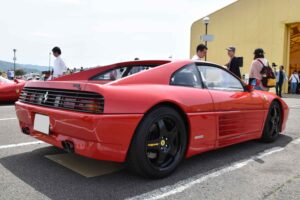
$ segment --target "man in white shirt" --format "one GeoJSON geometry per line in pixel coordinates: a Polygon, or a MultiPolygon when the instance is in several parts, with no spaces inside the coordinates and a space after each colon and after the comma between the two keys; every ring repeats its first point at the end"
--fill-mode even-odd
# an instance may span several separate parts
{"type": "Polygon", "coordinates": [[[62,60],[61,55],[61,49],[58,47],[54,47],[52,50],[53,55],[56,59],[54,60],[53,69],[53,78],[56,78],[60,76],[64,75],[65,71],[66,73],[67,68],[65,62],[62,60]]]}
{"type": "Polygon", "coordinates": [[[298,83],[300,82],[299,77],[297,71],[294,71],[294,72],[291,76],[289,80],[291,84],[290,83],[291,88],[290,89],[292,94],[296,94],[297,92],[298,83]]]}
{"type": "Polygon", "coordinates": [[[203,44],[199,44],[196,49],[196,56],[195,54],[192,58],[192,60],[205,60],[205,59],[207,52],[208,48],[203,44]]]}

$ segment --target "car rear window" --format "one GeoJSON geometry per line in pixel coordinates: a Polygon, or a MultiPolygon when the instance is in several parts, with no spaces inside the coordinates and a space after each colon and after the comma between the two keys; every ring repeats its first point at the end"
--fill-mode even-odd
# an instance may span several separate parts
{"type": "Polygon", "coordinates": [[[101,80],[112,81],[117,80],[131,75],[147,70],[157,66],[127,66],[125,67],[121,67],[109,70],[101,73],[91,78],[93,79],[90,80],[101,80]]]}

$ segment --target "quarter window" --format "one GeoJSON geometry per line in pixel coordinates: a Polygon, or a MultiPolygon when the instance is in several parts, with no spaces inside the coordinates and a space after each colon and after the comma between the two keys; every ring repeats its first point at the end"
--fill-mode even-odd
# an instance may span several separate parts
{"type": "Polygon", "coordinates": [[[240,81],[235,77],[227,71],[217,67],[207,66],[197,66],[199,71],[200,71],[201,77],[204,84],[209,89],[216,90],[235,91],[244,91],[244,88],[240,81]]]}
{"type": "Polygon", "coordinates": [[[170,84],[172,85],[190,87],[201,88],[201,84],[200,80],[199,73],[197,70],[195,65],[190,65],[188,66],[183,68],[178,71],[172,76],[170,84]]]}

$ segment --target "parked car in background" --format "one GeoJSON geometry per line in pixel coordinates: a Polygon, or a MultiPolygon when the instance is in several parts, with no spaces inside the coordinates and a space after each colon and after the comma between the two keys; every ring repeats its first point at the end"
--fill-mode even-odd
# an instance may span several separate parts
{"type": "Polygon", "coordinates": [[[107,66],[95,68],[57,78],[50,81],[35,81],[27,83],[16,105],[16,113],[23,133],[29,135],[70,152],[95,159],[119,162],[126,162],[133,171],[145,176],[153,178],[162,178],[172,173],[183,159],[207,151],[254,139],[260,139],[266,142],[274,142],[285,128],[288,115],[288,107],[285,102],[275,95],[267,92],[253,90],[251,86],[247,85],[230,72],[222,67],[212,63],[186,60],[188,61],[138,61],[119,63],[107,66]]]}
{"type": "Polygon", "coordinates": [[[13,102],[17,101],[22,90],[25,84],[25,81],[17,79],[13,80],[9,80],[1,76],[0,77],[0,103],[3,102],[13,102]]]}

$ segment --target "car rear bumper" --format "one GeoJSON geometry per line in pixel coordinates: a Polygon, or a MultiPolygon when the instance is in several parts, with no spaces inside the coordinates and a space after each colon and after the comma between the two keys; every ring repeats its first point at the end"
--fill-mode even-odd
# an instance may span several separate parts
{"type": "Polygon", "coordinates": [[[106,160],[118,162],[125,162],[127,151],[130,145],[130,142],[137,126],[144,114],[115,114],[111,115],[101,114],[91,114],[55,109],[16,102],[16,113],[22,130],[27,129],[31,136],[60,148],[63,148],[62,142],[67,141],[71,141],[74,145],[74,149],[75,153],[88,157],[101,160],[106,160]],[[50,120],[49,135],[44,134],[33,129],[34,119],[36,113],[49,116],[50,120]]]}

